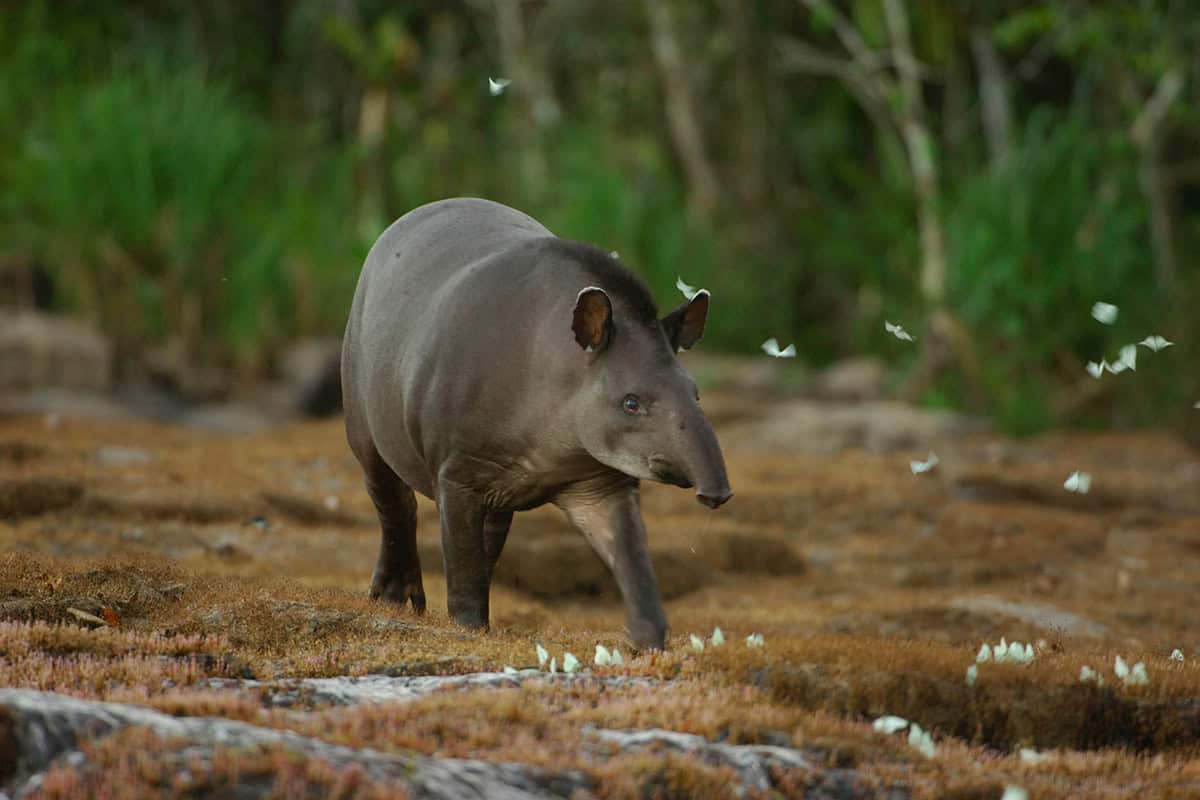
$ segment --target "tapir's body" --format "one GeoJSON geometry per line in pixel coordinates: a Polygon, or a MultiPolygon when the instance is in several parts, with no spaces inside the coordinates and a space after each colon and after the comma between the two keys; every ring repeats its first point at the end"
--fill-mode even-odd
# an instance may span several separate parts
{"type": "Polygon", "coordinates": [[[342,380],[348,437],[380,516],[384,537],[371,595],[424,609],[424,591],[415,547],[415,490],[438,502],[451,617],[461,625],[487,626],[489,579],[514,513],[552,501],[563,508],[613,570],[627,603],[630,633],[637,644],[662,646],[666,627],[638,510],[637,479],[649,478],[697,488],[702,501],[714,508],[730,496],[716,437],[694,401],[695,388],[674,354],[700,337],[709,301],[706,294],[660,321],[646,286],[602,250],[558,238],[525,214],[487,200],[453,199],[422,206],[396,221],[372,247],[362,271],[343,343],[342,380]]]}

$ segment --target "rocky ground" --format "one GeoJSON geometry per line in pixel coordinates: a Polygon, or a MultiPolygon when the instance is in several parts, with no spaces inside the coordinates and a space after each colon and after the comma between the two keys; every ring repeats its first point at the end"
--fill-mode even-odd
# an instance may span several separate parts
{"type": "Polygon", "coordinates": [[[1200,588],[1200,457],[1166,435],[1054,434],[1018,442],[993,435],[971,420],[874,401],[851,404],[764,398],[747,389],[704,396],[727,453],[735,500],[711,513],[683,490],[647,485],[644,510],[673,633],[668,652],[636,654],[624,643],[616,589],[601,564],[552,508],[519,515],[499,566],[489,635],[462,632],[447,621],[434,507],[421,501],[420,540],[430,612],[422,618],[365,599],[379,533],[338,420],[298,423],[241,436],[133,421],[38,413],[0,417],[0,790],[12,797],[176,796],[393,797],[1019,797],[1014,786],[1034,797],[1200,797],[1200,644],[1195,606],[1200,588]],[[1031,663],[975,663],[981,645],[1002,640],[1032,643],[1031,663]],[[561,665],[569,650],[585,667],[570,676],[538,669],[538,643],[561,665]],[[888,714],[918,723],[932,738],[876,730],[871,723],[888,714]],[[1077,468],[1094,475],[1087,495],[1066,492],[1062,481],[1077,468]],[[595,645],[622,649],[623,666],[593,666],[595,645]],[[918,477],[908,467],[932,449],[941,463],[918,477]],[[1113,670],[1118,655],[1132,667],[1124,681],[1113,670]],[[717,625],[727,643],[712,646],[717,625]],[[1147,681],[1131,678],[1140,661],[1147,681]]]}

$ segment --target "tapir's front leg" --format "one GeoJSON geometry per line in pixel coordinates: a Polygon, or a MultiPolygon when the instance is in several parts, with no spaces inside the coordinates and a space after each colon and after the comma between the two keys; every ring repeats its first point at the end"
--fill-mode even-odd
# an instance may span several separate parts
{"type": "Polygon", "coordinates": [[[623,597],[627,618],[627,633],[637,647],[663,649],[665,642],[667,626],[656,579],[651,562],[641,513],[638,484],[625,482],[618,486],[599,493],[592,487],[574,487],[561,495],[555,501],[564,511],[569,519],[586,537],[594,549],[612,571],[623,597]]]}
{"type": "Polygon", "coordinates": [[[484,541],[485,508],[481,497],[476,493],[443,478],[439,483],[437,501],[441,525],[441,539],[447,586],[448,611],[451,617],[457,624],[474,629],[487,629],[489,617],[489,594],[491,566],[484,541]]]}

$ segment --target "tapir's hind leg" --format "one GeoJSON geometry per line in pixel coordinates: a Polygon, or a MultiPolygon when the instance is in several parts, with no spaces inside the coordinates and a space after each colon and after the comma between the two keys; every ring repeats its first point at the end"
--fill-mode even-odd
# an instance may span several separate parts
{"type": "Polygon", "coordinates": [[[416,501],[414,491],[383,461],[373,444],[355,449],[363,468],[367,490],[376,508],[382,532],[380,553],[368,596],[404,605],[410,601],[415,612],[424,612],[426,604],[419,558],[416,545],[416,501]]]}

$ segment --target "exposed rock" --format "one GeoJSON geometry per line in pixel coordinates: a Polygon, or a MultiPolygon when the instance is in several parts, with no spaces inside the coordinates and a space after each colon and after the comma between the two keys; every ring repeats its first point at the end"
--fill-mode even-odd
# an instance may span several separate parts
{"type": "Polygon", "coordinates": [[[938,441],[986,430],[986,421],[947,411],[922,409],[895,402],[870,402],[838,405],[808,400],[792,400],[764,409],[762,419],[729,426],[722,434],[722,440],[744,449],[811,455],[826,455],[850,449],[863,449],[875,452],[888,452],[916,447],[928,448],[938,441]]]}
{"type": "Polygon", "coordinates": [[[227,402],[204,404],[182,413],[177,421],[183,425],[216,433],[233,434],[250,434],[265,431],[279,424],[282,420],[278,414],[269,409],[253,403],[233,401],[227,402]]]}
{"type": "MultiPolygon", "coordinates": [[[[765,745],[732,745],[710,742],[699,736],[660,729],[625,731],[591,728],[587,733],[604,743],[613,745],[622,752],[646,750],[662,751],[690,755],[716,767],[731,767],[739,776],[745,789],[768,791],[778,788],[773,773],[786,770],[815,771],[815,766],[802,751],[788,747],[765,745]]],[[[880,796],[874,788],[859,784],[856,773],[848,770],[831,769],[819,771],[808,784],[805,798],[874,798],[880,796]]],[[[888,796],[907,797],[907,791],[888,796]]]]}
{"type": "Polygon", "coordinates": [[[273,510],[303,524],[314,525],[353,526],[367,524],[367,522],[349,513],[328,507],[325,503],[297,496],[273,492],[261,492],[260,497],[273,510]]]}
{"type": "Polygon", "coordinates": [[[483,672],[460,675],[391,676],[383,675],[370,675],[359,677],[288,679],[273,681],[234,681],[223,679],[211,679],[208,684],[214,688],[252,689],[261,691],[265,703],[270,706],[289,707],[300,705],[355,705],[363,703],[393,703],[413,700],[435,692],[453,690],[516,688],[529,681],[581,684],[602,684],[606,686],[651,686],[657,683],[653,679],[615,675],[601,676],[583,672],[569,674],[544,672],[534,669],[523,669],[516,673],[483,672]]]}
{"type": "Polygon", "coordinates": [[[340,374],[341,338],[303,338],[287,347],[279,359],[279,372],[288,389],[288,393],[294,408],[306,416],[327,416],[338,412],[342,406],[340,374]]]}
{"type": "Polygon", "coordinates": [[[108,467],[125,467],[146,464],[153,460],[153,456],[146,450],[135,448],[116,446],[106,446],[98,449],[95,454],[95,459],[100,465],[108,467]]]}
{"type": "Polygon", "coordinates": [[[1014,602],[991,596],[961,598],[953,602],[954,607],[982,614],[999,614],[1017,619],[1048,631],[1056,631],[1071,636],[1081,636],[1098,637],[1103,636],[1107,630],[1106,626],[1071,612],[1042,604],[1026,602],[1014,602]]]}
{"type": "Polygon", "coordinates": [[[47,429],[55,430],[64,418],[85,418],[107,420],[129,420],[137,418],[137,413],[125,404],[106,393],[50,387],[21,392],[7,393],[0,390],[0,415],[45,415],[47,429]]]}
{"type": "Polygon", "coordinates": [[[864,357],[844,360],[834,364],[820,372],[815,379],[813,385],[813,394],[825,399],[858,402],[876,400],[882,398],[886,374],[884,364],[877,359],[864,357]]]}
{"type": "Polygon", "coordinates": [[[112,346],[106,337],[87,323],[34,311],[0,311],[0,391],[6,392],[31,390],[52,387],[74,390],[103,391],[110,387],[112,376],[112,346]]]}
{"type": "Polygon", "coordinates": [[[0,746],[16,753],[15,768],[0,776],[0,781],[13,781],[16,798],[35,790],[40,783],[38,774],[59,757],[71,752],[82,739],[102,737],[129,726],[142,726],[161,738],[179,741],[183,746],[162,756],[194,769],[210,761],[215,747],[242,748],[279,744],[301,757],[321,759],[339,769],[357,764],[371,780],[405,785],[415,798],[449,798],[478,797],[522,799],[568,797],[576,791],[592,788],[590,779],[582,773],[570,770],[554,773],[528,765],[461,759],[444,759],[351,748],[286,731],[216,718],[178,718],[138,706],[83,700],[53,693],[16,689],[0,690],[0,746]]]}

